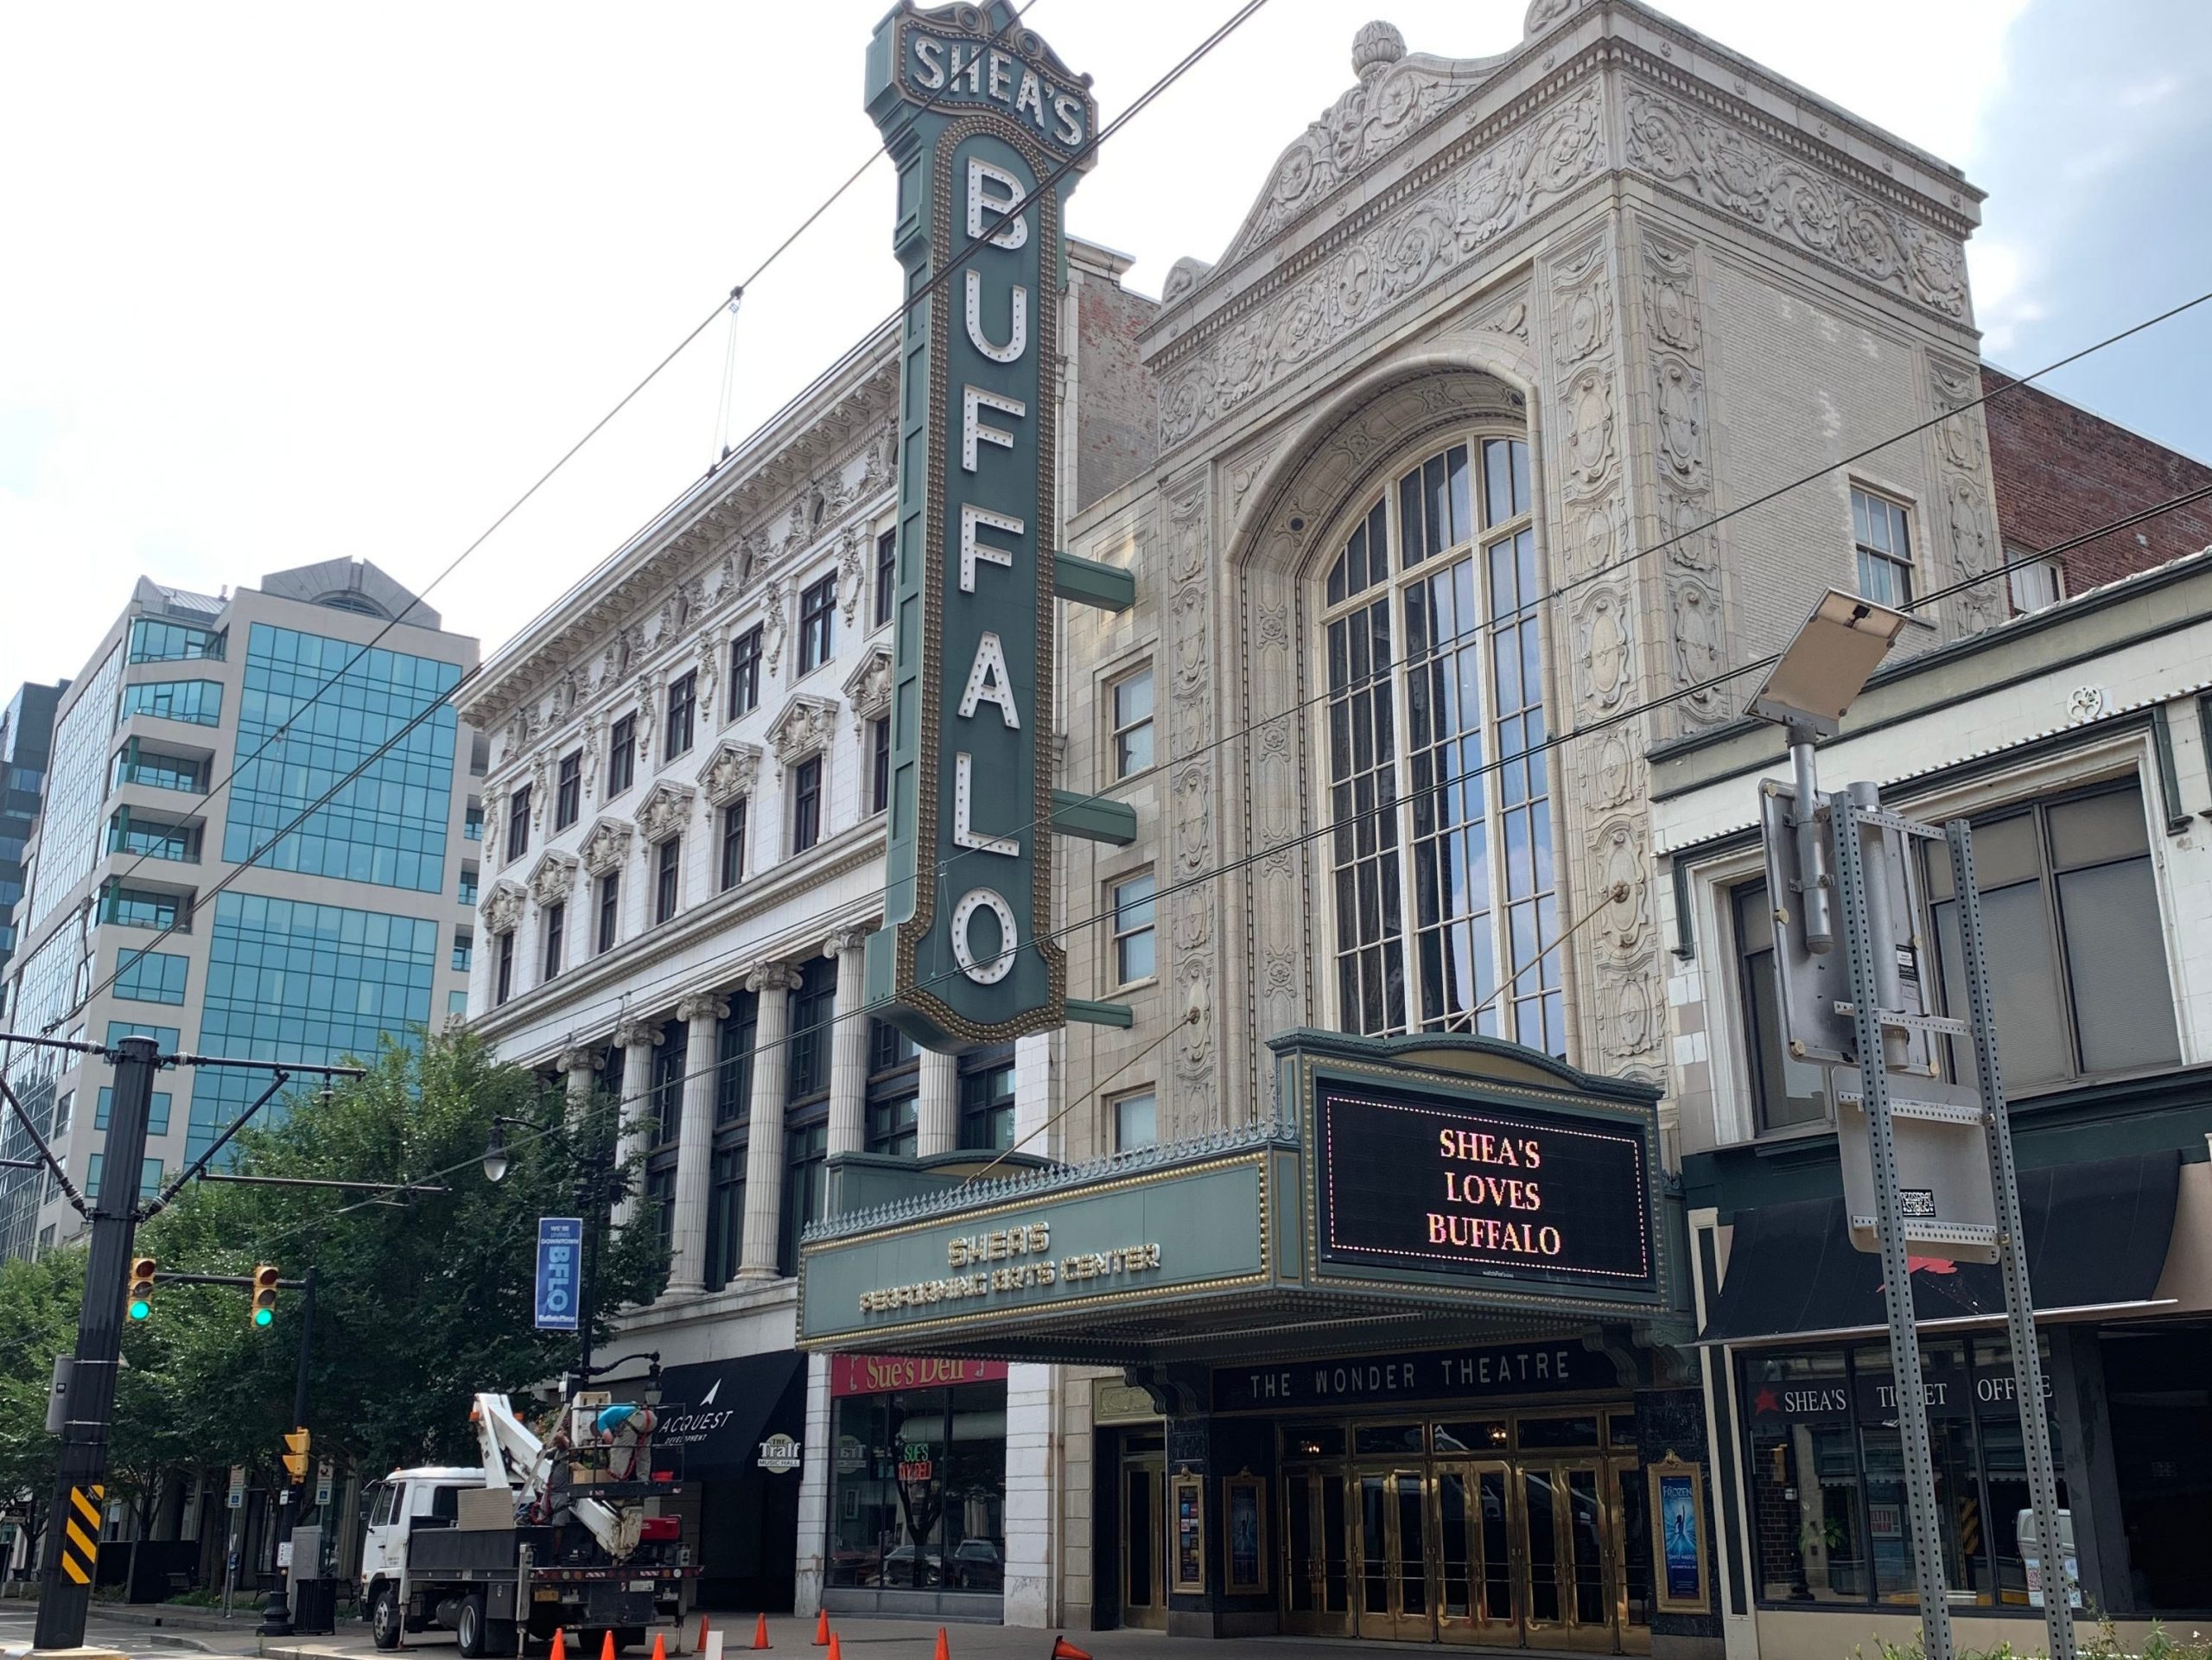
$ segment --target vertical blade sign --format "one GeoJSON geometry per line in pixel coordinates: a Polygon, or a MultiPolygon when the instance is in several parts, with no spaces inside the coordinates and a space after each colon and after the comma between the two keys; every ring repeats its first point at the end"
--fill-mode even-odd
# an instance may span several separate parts
{"type": "Polygon", "coordinates": [[[1061,200],[1089,157],[1096,111],[1084,77],[1074,76],[1001,0],[923,12],[904,6],[879,25],[868,57],[868,107],[899,169],[895,247],[910,297],[944,277],[905,311],[901,340],[891,803],[885,926],[868,940],[868,995],[924,1047],[954,1053],[1061,1025],[1065,1008],[1065,956],[1050,938],[1054,600],[1050,563],[1057,534],[1054,378],[1046,366],[1058,353],[1058,302],[1065,283],[1061,200]]]}

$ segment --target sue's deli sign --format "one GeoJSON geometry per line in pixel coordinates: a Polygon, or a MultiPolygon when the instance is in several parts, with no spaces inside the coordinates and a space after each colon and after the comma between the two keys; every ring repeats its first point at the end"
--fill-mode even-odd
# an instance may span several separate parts
{"type": "Polygon", "coordinates": [[[1007,1363],[962,1358],[842,1354],[830,1356],[830,1395],[842,1396],[955,1386],[960,1384],[1005,1380],[1007,1363]]]}
{"type": "Polygon", "coordinates": [[[1056,348],[1064,270],[1061,202],[1088,157],[1096,111],[1087,86],[1001,3],[893,12],[870,45],[868,105],[899,169],[896,248],[911,296],[902,325],[891,798],[885,925],[869,942],[869,995],[890,1001],[886,1015],[925,1047],[954,1052],[1058,1026],[1065,1017],[1065,959],[1050,937],[1055,414],[1046,359],[1056,348]]]}

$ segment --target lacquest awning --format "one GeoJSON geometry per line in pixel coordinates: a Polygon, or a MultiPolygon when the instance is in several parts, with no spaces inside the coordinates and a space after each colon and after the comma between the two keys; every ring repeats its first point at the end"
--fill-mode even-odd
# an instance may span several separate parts
{"type": "MultiPolygon", "coordinates": [[[[659,1462],[688,1480],[733,1478],[758,1466],[760,1442],[777,1431],[798,1439],[803,1434],[804,1407],[804,1358],[791,1350],[665,1369],[661,1375],[662,1396],[654,1445],[665,1457],[659,1462]]],[[[613,1386],[617,1397],[634,1398],[641,1385],[632,1383],[613,1386]]]]}
{"type": "MultiPolygon", "coordinates": [[[[2024,1172],[2020,1176],[2022,1218],[2031,1284],[2038,1313],[2146,1302],[2158,1285],[2171,1237],[2179,1176],[2179,1153],[2171,1150],[2024,1172]]],[[[1855,1250],[1847,1235],[1844,1201],[1840,1197],[1759,1206],[1736,1214],[1727,1272],[1700,1342],[1761,1342],[1784,1336],[1880,1331],[1886,1324],[1878,1256],[1855,1250]]],[[[1911,1259],[1915,1311],[1919,1321],[2003,1317],[2002,1277],[1996,1265],[1911,1259]]]]}

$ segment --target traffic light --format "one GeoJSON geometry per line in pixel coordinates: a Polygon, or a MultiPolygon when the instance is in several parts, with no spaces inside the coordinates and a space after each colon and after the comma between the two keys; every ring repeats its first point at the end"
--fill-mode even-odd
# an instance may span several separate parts
{"type": "Polygon", "coordinates": [[[276,1265],[262,1264],[255,1269],[252,1277],[252,1294],[250,1315],[251,1323],[256,1329],[265,1329],[272,1324],[277,1300],[280,1270],[276,1265]]]}
{"type": "Polygon", "coordinates": [[[309,1458],[310,1435],[308,1428],[299,1428],[284,1434],[287,1450],[282,1457],[285,1469],[294,1485],[303,1484],[309,1458]]]}
{"type": "Polygon", "coordinates": [[[151,1296],[156,1276],[156,1259],[151,1256],[137,1256],[131,1261],[126,1302],[126,1317],[134,1321],[148,1320],[151,1312],[151,1296]]]}

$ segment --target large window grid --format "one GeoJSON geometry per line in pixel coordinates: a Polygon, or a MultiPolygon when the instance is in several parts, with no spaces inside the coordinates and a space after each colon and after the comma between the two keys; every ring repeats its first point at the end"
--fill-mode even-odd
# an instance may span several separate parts
{"type": "Polygon", "coordinates": [[[733,640],[730,649],[730,690],[728,716],[733,720],[751,712],[759,706],[763,647],[763,627],[757,624],[733,640]]]}
{"type": "Polygon", "coordinates": [[[919,1077],[918,1049],[905,1034],[887,1022],[871,1020],[869,1031],[866,1148],[867,1152],[911,1158],[917,1154],[919,1077]]]}
{"type": "Polygon", "coordinates": [[[224,660],[226,655],[226,631],[213,631],[143,616],[134,620],[130,628],[129,659],[130,664],[195,660],[224,660]]]}
{"type": "Polygon", "coordinates": [[[136,816],[127,807],[118,809],[111,817],[106,851],[172,862],[198,862],[201,855],[202,827],[197,823],[152,819],[136,816]]]}
{"type": "Polygon", "coordinates": [[[667,716],[664,731],[664,759],[672,760],[689,751],[694,741],[696,705],[696,672],[686,673],[670,684],[667,694],[667,716]]]}
{"type": "Polygon", "coordinates": [[[129,784],[196,793],[205,789],[208,768],[202,760],[157,753],[145,749],[139,740],[132,737],[116,754],[111,781],[116,787],[129,784]]]}
{"type": "Polygon", "coordinates": [[[121,714],[124,718],[142,715],[187,723],[213,726],[220,724],[223,688],[220,682],[194,679],[136,683],[124,687],[121,714]]]}
{"type": "Polygon", "coordinates": [[[835,651],[834,633],[836,598],[836,573],[832,571],[800,593],[798,628],[798,676],[804,677],[830,660],[835,651]]]}
{"type": "Polygon", "coordinates": [[[1899,608],[1912,598],[1912,555],[1908,512],[1901,504],[1855,486],[1850,490],[1855,551],[1860,594],[1880,604],[1899,608]]]}
{"type": "Polygon", "coordinates": [[[1346,1029],[1373,1034],[1421,1030],[1478,1031],[1562,1055],[1566,1047],[1548,770],[1537,559],[1526,442],[1497,436],[1451,445],[1400,473],[1352,525],[1326,576],[1324,648],[1338,1019],[1346,1029]]]}
{"type": "Polygon", "coordinates": [[[959,1148],[969,1150],[1001,1151],[1014,1146],[1015,1126],[1015,1083],[1013,1050],[1007,1046],[966,1058],[959,1077],[959,1148]]]}
{"type": "MultiPolygon", "coordinates": [[[[124,653],[119,646],[111,652],[55,723],[43,808],[41,851],[29,900],[16,920],[27,934],[33,933],[89,872],[98,859],[108,741],[113,730],[124,653]]],[[[0,1186],[13,1193],[16,1186],[0,1177],[0,1186]]]]}
{"type": "Polygon", "coordinates": [[[606,794],[610,802],[631,788],[634,782],[636,754],[636,717],[634,712],[622,716],[614,722],[610,731],[606,794]]]}
{"type": "MultiPolygon", "coordinates": [[[[555,830],[559,831],[575,823],[580,815],[582,752],[576,750],[562,758],[559,763],[556,792],[555,830]]],[[[478,835],[480,838],[480,812],[477,812],[478,835]]]]}
{"type": "Polygon", "coordinates": [[[718,1023],[716,1036],[714,1123],[705,1247],[705,1278],[709,1288],[718,1288],[734,1277],[741,1265],[752,1084],[753,1052],[757,1031],[757,997],[741,989],[727,994],[730,1014],[718,1023]]]}

